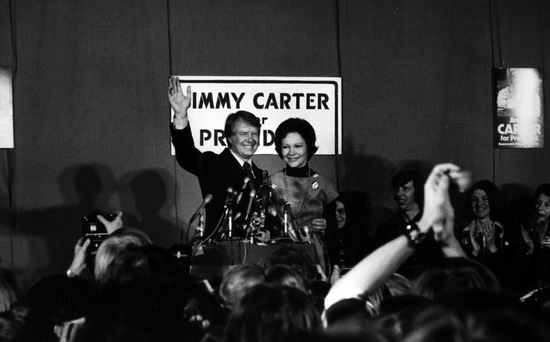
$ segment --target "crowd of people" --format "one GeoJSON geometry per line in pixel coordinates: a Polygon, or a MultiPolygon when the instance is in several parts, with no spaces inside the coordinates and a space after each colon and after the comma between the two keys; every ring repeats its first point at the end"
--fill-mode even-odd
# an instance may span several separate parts
{"type": "Polygon", "coordinates": [[[252,244],[254,232],[265,230],[273,241],[284,241],[285,245],[260,262],[234,265],[219,279],[200,278],[169,250],[157,245],[142,231],[124,226],[121,211],[113,221],[97,216],[109,234],[96,251],[91,251],[90,240],[80,239],[74,247],[73,260],[66,273],[48,276],[22,292],[11,270],[0,268],[0,341],[211,341],[215,342],[282,341],[371,341],[375,342],[424,341],[550,341],[550,241],[548,227],[550,212],[550,183],[537,187],[531,210],[517,214],[504,207],[498,187],[487,179],[471,184],[471,175],[454,164],[437,164],[426,179],[418,172],[402,170],[391,179],[398,210],[395,216],[373,229],[370,222],[370,203],[365,194],[353,191],[339,193],[334,184],[311,168],[309,162],[317,150],[315,130],[306,120],[294,118],[282,122],[275,133],[276,152],[286,165],[283,169],[268,176],[251,160],[257,148],[261,123],[252,113],[241,111],[231,114],[226,121],[225,131],[228,147],[220,154],[199,152],[194,146],[187,115],[191,99],[191,88],[184,94],[178,79],[169,78],[168,95],[174,114],[171,132],[178,162],[183,168],[197,176],[204,196],[213,195],[214,200],[205,208],[208,218],[201,243],[206,243],[215,237],[245,239],[252,244]],[[465,193],[468,210],[465,225],[460,225],[451,200],[454,192],[465,193]],[[295,243],[312,244],[313,256],[296,247],[295,243]],[[268,200],[257,195],[267,183],[271,190],[268,200]],[[248,217],[264,209],[268,217],[248,217]],[[233,198],[229,189],[243,189],[233,198]],[[84,272],[91,272],[91,279],[82,276],[84,272]]]}

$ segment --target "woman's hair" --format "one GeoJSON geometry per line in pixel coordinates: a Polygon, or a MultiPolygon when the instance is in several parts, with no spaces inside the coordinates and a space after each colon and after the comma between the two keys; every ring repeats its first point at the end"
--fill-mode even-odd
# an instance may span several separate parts
{"type": "Polygon", "coordinates": [[[255,287],[235,306],[229,318],[225,331],[223,342],[253,342],[260,341],[265,342],[288,341],[301,332],[314,331],[321,328],[321,319],[309,296],[298,289],[286,286],[275,286],[262,284],[255,287]]]}
{"type": "Polygon", "coordinates": [[[499,188],[495,184],[488,180],[482,180],[473,184],[468,191],[467,195],[468,205],[470,215],[473,219],[474,213],[471,204],[472,197],[475,190],[480,190],[484,191],[488,198],[490,211],[490,218],[494,221],[502,221],[502,201],[499,188]]]}
{"type": "Polygon", "coordinates": [[[8,269],[0,267],[0,312],[7,311],[16,303],[23,301],[23,294],[20,289],[17,283],[12,271],[8,269]]]}
{"type": "Polygon", "coordinates": [[[494,274],[485,266],[477,261],[465,258],[447,258],[443,260],[443,264],[425,271],[413,280],[413,293],[432,300],[439,300],[465,291],[474,290],[483,290],[500,291],[500,285],[494,274]]]}
{"type": "Polygon", "coordinates": [[[358,191],[347,191],[345,192],[341,192],[339,196],[335,201],[341,202],[344,206],[346,214],[346,226],[356,227],[358,226],[364,230],[368,230],[369,223],[372,207],[368,197],[365,193],[358,191]]]}
{"type": "Polygon", "coordinates": [[[282,140],[290,133],[297,133],[303,138],[306,143],[307,149],[307,160],[309,161],[319,148],[316,145],[316,134],[314,129],[309,122],[303,119],[299,118],[291,118],[282,122],[277,128],[275,134],[275,148],[280,158],[283,158],[282,153],[282,140]]]}
{"type": "Polygon", "coordinates": [[[219,295],[224,305],[228,307],[232,307],[253,287],[264,282],[265,280],[265,274],[263,268],[256,264],[239,264],[227,272],[222,279],[222,280],[219,290],[219,295]]]}
{"type": "Polygon", "coordinates": [[[148,236],[143,232],[137,229],[128,227],[123,227],[114,232],[100,245],[95,258],[95,264],[94,275],[97,281],[101,284],[109,266],[116,257],[121,254],[130,246],[142,246],[152,244],[152,242],[148,236]]]}
{"type": "Polygon", "coordinates": [[[547,196],[550,196],[550,183],[545,183],[538,186],[535,192],[534,198],[535,204],[541,194],[543,194],[547,196]]]}

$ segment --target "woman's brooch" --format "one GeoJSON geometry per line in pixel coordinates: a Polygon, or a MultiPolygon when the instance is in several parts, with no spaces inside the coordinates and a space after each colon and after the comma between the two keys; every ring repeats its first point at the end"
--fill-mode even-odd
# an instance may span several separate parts
{"type": "MultiPolygon", "coordinates": [[[[319,187],[319,183],[316,181],[314,182],[313,182],[311,186],[314,190],[318,188],[319,187]]],[[[316,173],[311,177],[315,178],[319,177],[319,174],[316,173]]]]}

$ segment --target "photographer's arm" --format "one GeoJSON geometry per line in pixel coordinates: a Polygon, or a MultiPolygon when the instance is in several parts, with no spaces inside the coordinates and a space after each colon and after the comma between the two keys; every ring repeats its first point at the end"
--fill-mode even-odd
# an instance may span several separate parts
{"type": "Polygon", "coordinates": [[[87,249],[90,244],[90,240],[87,238],[84,242],[82,237],[80,238],[74,248],[74,256],[71,264],[67,271],[67,275],[70,277],[75,276],[79,276],[83,272],[86,267],[86,255],[87,249]]]}

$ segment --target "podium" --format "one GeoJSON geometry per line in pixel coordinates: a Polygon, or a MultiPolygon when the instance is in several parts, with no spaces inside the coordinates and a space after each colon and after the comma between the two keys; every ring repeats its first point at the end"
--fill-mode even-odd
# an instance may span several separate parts
{"type": "Polygon", "coordinates": [[[303,244],[279,242],[263,245],[259,245],[247,242],[239,241],[221,241],[223,242],[212,243],[202,246],[195,252],[192,258],[190,268],[190,274],[203,279],[208,279],[218,277],[222,277],[228,270],[237,265],[247,263],[253,263],[260,264],[275,251],[285,247],[291,247],[301,250],[307,254],[315,264],[320,264],[313,244],[303,244]]]}

